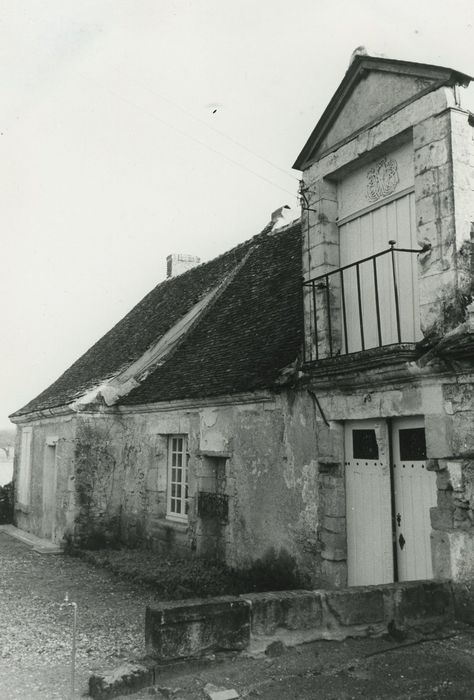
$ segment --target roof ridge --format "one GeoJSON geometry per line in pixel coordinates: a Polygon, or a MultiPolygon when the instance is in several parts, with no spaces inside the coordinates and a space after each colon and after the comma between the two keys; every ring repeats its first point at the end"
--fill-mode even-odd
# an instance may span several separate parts
{"type": "MultiPolygon", "coordinates": [[[[180,273],[179,277],[184,278],[195,270],[199,269],[208,264],[223,258],[245,247],[247,247],[253,244],[259,244],[263,239],[269,235],[275,235],[287,230],[290,228],[299,224],[301,220],[300,215],[291,222],[272,231],[273,222],[269,222],[260,232],[245,240],[237,244],[231,248],[208,260],[203,261],[188,270],[180,273]]],[[[161,284],[165,284],[177,278],[175,277],[170,277],[157,284],[154,289],[161,284]]]]}

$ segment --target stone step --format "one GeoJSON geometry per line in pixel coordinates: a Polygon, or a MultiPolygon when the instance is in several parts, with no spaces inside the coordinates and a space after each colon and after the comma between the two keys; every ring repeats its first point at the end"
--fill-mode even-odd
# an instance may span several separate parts
{"type": "Polygon", "coordinates": [[[3,532],[8,535],[23,542],[31,547],[36,552],[40,554],[63,554],[63,548],[59,545],[45,539],[40,538],[28,532],[22,530],[10,524],[5,525],[0,525],[0,532],[3,532]]]}

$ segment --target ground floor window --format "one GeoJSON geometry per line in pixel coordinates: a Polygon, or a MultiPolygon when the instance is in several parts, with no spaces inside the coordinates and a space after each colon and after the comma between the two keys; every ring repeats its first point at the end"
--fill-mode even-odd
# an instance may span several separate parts
{"type": "Polygon", "coordinates": [[[186,521],[188,516],[188,468],[187,435],[170,435],[168,446],[168,473],[167,496],[167,517],[175,520],[186,521]]]}

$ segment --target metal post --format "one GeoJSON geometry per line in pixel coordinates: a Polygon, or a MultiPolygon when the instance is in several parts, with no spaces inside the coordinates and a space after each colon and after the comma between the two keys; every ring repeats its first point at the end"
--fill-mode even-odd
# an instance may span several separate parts
{"type": "Polygon", "coordinates": [[[377,327],[378,333],[379,347],[383,346],[382,345],[381,324],[380,318],[379,297],[378,287],[377,268],[377,259],[375,256],[373,259],[373,267],[374,281],[375,291],[376,313],[377,327]]]}
{"type": "Polygon", "coordinates": [[[346,353],[347,355],[349,352],[348,340],[347,327],[346,310],[345,299],[344,276],[344,271],[342,268],[340,271],[341,297],[342,303],[343,322],[344,336],[345,343],[346,353]]]}
{"type": "Polygon", "coordinates": [[[328,330],[329,350],[329,354],[331,358],[333,354],[332,343],[332,335],[331,312],[331,303],[330,298],[329,279],[328,275],[325,276],[326,292],[327,318],[328,318],[328,330]]]}
{"type": "Polygon", "coordinates": [[[397,241],[394,240],[390,240],[389,243],[391,247],[392,268],[395,303],[396,316],[397,332],[398,343],[401,343],[400,314],[399,307],[398,287],[396,276],[395,253],[394,247],[397,241]]]}
{"type": "Polygon", "coordinates": [[[314,280],[312,282],[312,287],[313,309],[314,324],[315,340],[315,346],[316,362],[319,358],[318,341],[317,313],[316,306],[316,290],[314,280]]]}
{"type": "Polygon", "coordinates": [[[75,674],[76,652],[76,641],[77,619],[77,603],[69,601],[68,593],[66,592],[64,600],[60,605],[60,610],[64,607],[73,607],[73,628],[72,639],[71,662],[70,699],[74,700],[75,696],[75,674]]]}
{"type": "Polygon", "coordinates": [[[357,263],[356,266],[357,291],[358,301],[359,314],[360,330],[361,344],[362,350],[365,350],[364,330],[363,325],[363,321],[362,302],[361,297],[360,276],[359,263],[357,263]]]}

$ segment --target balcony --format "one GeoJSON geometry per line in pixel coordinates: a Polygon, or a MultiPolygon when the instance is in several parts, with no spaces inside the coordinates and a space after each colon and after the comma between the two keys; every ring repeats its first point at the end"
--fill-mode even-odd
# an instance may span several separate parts
{"type": "Polygon", "coordinates": [[[421,337],[419,311],[418,276],[416,255],[420,249],[396,248],[396,241],[389,241],[390,247],[373,255],[335,269],[304,282],[306,306],[310,313],[306,320],[305,364],[311,364],[324,359],[354,354],[374,348],[381,348],[406,343],[416,343],[421,337]]]}

